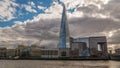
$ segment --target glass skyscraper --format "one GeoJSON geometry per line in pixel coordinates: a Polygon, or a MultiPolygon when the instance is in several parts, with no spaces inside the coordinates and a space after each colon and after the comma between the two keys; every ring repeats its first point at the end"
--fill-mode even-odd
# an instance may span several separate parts
{"type": "Polygon", "coordinates": [[[69,32],[69,28],[67,20],[66,9],[65,5],[63,3],[63,9],[61,23],[60,31],[59,42],[58,47],[61,48],[70,48],[70,39],[69,32]]]}

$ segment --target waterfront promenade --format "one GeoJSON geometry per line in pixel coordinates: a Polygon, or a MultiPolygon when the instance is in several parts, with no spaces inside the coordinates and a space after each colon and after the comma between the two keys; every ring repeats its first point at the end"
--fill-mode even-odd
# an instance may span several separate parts
{"type": "Polygon", "coordinates": [[[57,60],[0,60],[0,68],[120,68],[120,62],[118,61],[71,61],[57,60]]]}

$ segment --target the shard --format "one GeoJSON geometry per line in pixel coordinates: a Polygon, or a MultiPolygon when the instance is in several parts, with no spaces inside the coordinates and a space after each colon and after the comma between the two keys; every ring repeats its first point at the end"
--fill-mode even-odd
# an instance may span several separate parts
{"type": "Polygon", "coordinates": [[[67,20],[66,9],[64,3],[63,5],[63,9],[61,23],[60,31],[59,42],[58,47],[61,48],[70,48],[70,42],[69,29],[67,20]]]}

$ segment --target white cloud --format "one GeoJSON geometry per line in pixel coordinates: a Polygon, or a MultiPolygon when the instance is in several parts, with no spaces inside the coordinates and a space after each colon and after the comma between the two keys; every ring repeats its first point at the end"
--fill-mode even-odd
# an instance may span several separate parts
{"type": "Polygon", "coordinates": [[[42,6],[37,6],[39,9],[44,10],[47,8],[42,6]]]}
{"type": "Polygon", "coordinates": [[[43,40],[43,42],[42,40],[40,44],[43,46],[49,45],[57,42],[55,40],[55,42],[52,40],[43,40]]]}
{"type": "Polygon", "coordinates": [[[62,10],[62,6],[59,4],[55,2],[54,1],[53,6],[52,4],[49,8],[41,7],[43,6],[38,6],[38,8],[43,9],[45,9],[45,14],[40,14],[33,18],[35,19],[31,20],[32,21],[38,21],[44,19],[54,19],[62,17],[61,16],[62,10]]]}
{"type": "Polygon", "coordinates": [[[34,9],[32,9],[34,8],[30,5],[23,4],[22,7],[26,9],[24,10],[31,12],[36,12],[34,13],[38,12],[34,9]]]}
{"type": "Polygon", "coordinates": [[[63,13],[62,12],[62,6],[56,2],[54,2],[52,6],[45,10],[46,13],[57,14],[63,13]]]}
{"type": "Polygon", "coordinates": [[[35,6],[35,3],[30,1],[30,2],[27,3],[30,5],[35,6]]]}
{"type": "Polygon", "coordinates": [[[15,18],[15,15],[14,15],[16,11],[15,7],[17,7],[19,5],[13,1],[15,0],[2,0],[4,1],[0,1],[0,10],[1,8],[0,13],[0,21],[8,21],[15,18]]]}
{"type": "Polygon", "coordinates": [[[114,1],[116,0],[80,0],[72,1],[68,0],[70,1],[66,0],[61,0],[65,3],[67,4],[65,5],[68,5],[67,9],[73,9],[74,7],[75,11],[73,13],[69,13],[68,11],[68,15],[71,19],[71,17],[82,17],[87,16],[88,17],[103,18],[110,18],[115,21],[120,21],[120,16],[119,12],[120,12],[119,8],[120,4],[119,5],[120,1],[118,0],[114,1]]]}
{"type": "Polygon", "coordinates": [[[79,18],[84,16],[84,13],[82,12],[77,11],[75,12],[66,14],[68,15],[68,18],[75,18],[73,17],[79,18]]]}
{"type": "Polygon", "coordinates": [[[28,4],[35,8],[35,3],[30,1],[29,3],[28,1],[28,4]]]}
{"type": "Polygon", "coordinates": [[[38,21],[44,19],[54,19],[62,17],[61,16],[62,10],[62,6],[59,4],[55,2],[48,8],[42,6],[38,6],[38,8],[46,10],[45,11],[44,10],[45,14],[40,14],[35,17],[34,18],[32,21],[38,21]]]}
{"type": "Polygon", "coordinates": [[[103,4],[109,4],[107,3],[111,0],[59,0],[61,1],[67,5],[68,5],[68,8],[73,8],[77,6],[77,5],[82,6],[87,6],[91,4],[96,5],[98,7],[99,7],[103,4]]]}

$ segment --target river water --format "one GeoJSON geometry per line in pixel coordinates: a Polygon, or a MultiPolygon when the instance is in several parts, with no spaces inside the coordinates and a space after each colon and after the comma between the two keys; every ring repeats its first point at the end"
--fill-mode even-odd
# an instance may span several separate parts
{"type": "Polygon", "coordinates": [[[0,68],[120,68],[120,61],[69,61],[67,60],[68,61],[63,60],[65,61],[61,60],[0,60],[0,68]]]}

